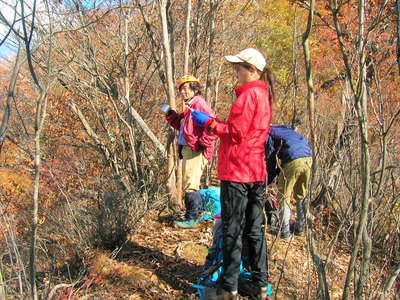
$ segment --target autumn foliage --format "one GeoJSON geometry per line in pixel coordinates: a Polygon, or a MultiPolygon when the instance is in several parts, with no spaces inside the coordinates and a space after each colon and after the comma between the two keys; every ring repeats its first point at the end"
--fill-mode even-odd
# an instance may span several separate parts
{"type": "MultiPolygon", "coordinates": [[[[39,78],[48,84],[46,113],[40,138],[41,152],[39,208],[38,214],[37,279],[40,295],[54,299],[79,299],[85,295],[105,295],[106,299],[195,299],[192,287],[211,241],[211,224],[207,224],[194,234],[182,233],[170,227],[171,215],[167,183],[166,154],[159,150],[175,143],[159,108],[166,100],[166,80],[157,1],[104,1],[96,8],[80,7],[61,2],[52,3],[53,22],[52,33],[45,23],[38,24],[37,45],[32,53],[33,65],[39,78]]],[[[332,300],[340,298],[359,219],[362,178],[359,125],[355,108],[357,104],[351,84],[359,81],[358,1],[316,1],[315,20],[310,42],[315,91],[316,138],[315,142],[316,172],[310,195],[315,245],[324,262],[332,300]],[[333,9],[333,2],[339,2],[339,10],[333,9]]],[[[278,99],[273,108],[273,123],[294,125],[305,136],[310,136],[302,40],[306,25],[309,6],[307,2],[294,0],[260,1],[192,1],[189,71],[207,85],[207,97],[220,119],[225,119],[233,100],[232,89],[236,80],[229,65],[222,58],[246,47],[256,47],[264,53],[275,76],[278,99]]],[[[365,38],[366,80],[368,103],[368,143],[371,163],[370,200],[366,230],[372,242],[368,283],[363,290],[364,299],[378,299],[400,262],[400,206],[399,202],[400,180],[399,164],[400,156],[400,92],[396,42],[396,2],[392,1],[366,1],[365,38]]],[[[3,282],[8,299],[27,298],[29,288],[27,270],[30,238],[35,164],[35,113],[40,92],[32,81],[29,65],[25,62],[17,78],[10,118],[0,152],[0,247],[5,250],[0,265],[0,287],[3,282]]],[[[271,280],[278,299],[319,299],[316,270],[308,256],[306,240],[299,240],[288,246],[269,234],[271,280]]],[[[183,75],[186,0],[167,1],[174,78],[183,75]]],[[[11,71],[16,57],[12,55],[0,65],[0,116],[4,117],[11,71]]],[[[204,184],[215,178],[215,158],[204,177],[204,184]]],[[[398,277],[391,287],[389,296],[400,293],[398,277]]],[[[354,270],[362,272],[362,250],[354,270]]],[[[177,101],[178,110],[182,109],[182,101],[177,101]]]]}

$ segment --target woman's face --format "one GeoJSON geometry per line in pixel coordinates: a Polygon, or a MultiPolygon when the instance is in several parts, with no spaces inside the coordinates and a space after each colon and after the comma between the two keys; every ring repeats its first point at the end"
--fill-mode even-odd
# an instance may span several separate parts
{"type": "Polygon", "coordinates": [[[195,91],[192,90],[190,86],[190,82],[186,82],[180,87],[179,91],[180,95],[184,100],[188,100],[194,97],[195,95],[195,91]]]}
{"type": "Polygon", "coordinates": [[[240,85],[259,79],[259,75],[253,66],[250,69],[240,64],[234,64],[233,66],[235,71],[236,77],[240,85]]]}

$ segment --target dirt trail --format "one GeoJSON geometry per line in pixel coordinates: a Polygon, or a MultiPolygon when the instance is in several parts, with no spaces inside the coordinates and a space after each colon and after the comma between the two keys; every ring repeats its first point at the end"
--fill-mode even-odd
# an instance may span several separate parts
{"type": "MultiPolygon", "coordinates": [[[[99,274],[105,279],[97,288],[108,290],[107,295],[101,293],[101,299],[196,299],[196,292],[191,285],[197,281],[201,267],[204,262],[212,236],[213,221],[207,222],[195,230],[184,230],[173,228],[167,220],[159,217],[156,212],[152,212],[143,219],[137,232],[131,236],[129,240],[120,251],[112,256],[99,255],[95,260],[94,266],[99,274]]],[[[305,237],[296,237],[290,243],[277,238],[274,234],[268,233],[267,237],[270,254],[269,267],[270,281],[273,286],[274,294],[270,299],[303,299],[307,295],[308,285],[317,285],[316,276],[312,269],[312,265],[307,252],[305,237]]],[[[334,262],[331,266],[330,277],[331,299],[339,299],[340,286],[345,273],[348,260],[348,256],[344,254],[339,257],[334,257],[334,262]]],[[[312,300],[316,295],[311,295],[312,300]]]]}

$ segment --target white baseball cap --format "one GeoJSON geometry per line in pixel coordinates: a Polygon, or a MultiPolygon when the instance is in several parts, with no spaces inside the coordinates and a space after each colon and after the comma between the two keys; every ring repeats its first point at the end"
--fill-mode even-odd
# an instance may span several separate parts
{"type": "Polygon", "coordinates": [[[233,56],[225,56],[225,58],[228,62],[233,63],[242,63],[244,62],[252,65],[262,72],[264,69],[266,65],[266,61],[264,57],[257,49],[252,48],[248,48],[243,50],[237,54],[233,56]]]}

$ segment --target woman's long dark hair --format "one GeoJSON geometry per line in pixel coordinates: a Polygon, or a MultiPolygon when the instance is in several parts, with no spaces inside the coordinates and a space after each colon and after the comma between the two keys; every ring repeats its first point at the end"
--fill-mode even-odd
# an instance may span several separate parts
{"type": "Polygon", "coordinates": [[[269,92],[270,100],[273,104],[276,100],[276,96],[274,86],[274,76],[271,70],[266,66],[265,66],[263,71],[261,72],[260,79],[264,81],[267,85],[269,88],[269,92]]]}

